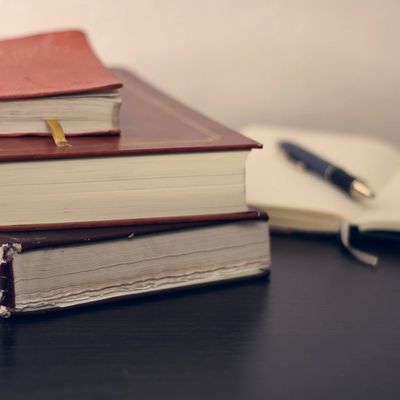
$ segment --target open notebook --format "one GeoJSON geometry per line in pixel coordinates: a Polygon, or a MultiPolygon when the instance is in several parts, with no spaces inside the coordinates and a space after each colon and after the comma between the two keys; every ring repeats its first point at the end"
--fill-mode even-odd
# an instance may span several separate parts
{"type": "MultiPolygon", "coordinates": [[[[252,152],[247,162],[246,169],[247,201],[251,205],[268,212],[272,229],[286,229],[299,231],[332,233],[349,231],[348,227],[356,227],[360,233],[385,232],[393,237],[400,236],[400,151],[395,145],[383,142],[375,138],[356,135],[326,132],[315,132],[258,125],[252,125],[241,130],[245,135],[262,143],[264,149],[252,152]],[[306,148],[368,182],[375,192],[376,198],[372,200],[355,201],[327,182],[313,174],[300,169],[290,162],[279,149],[277,143],[282,139],[290,140],[306,148]]],[[[342,235],[342,239],[346,241],[346,235],[342,235]]]]}

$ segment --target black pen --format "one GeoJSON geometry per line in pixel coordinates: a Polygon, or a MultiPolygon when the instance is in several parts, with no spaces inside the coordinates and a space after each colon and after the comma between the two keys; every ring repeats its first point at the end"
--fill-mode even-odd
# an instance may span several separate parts
{"type": "Polygon", "coordinates": [[[330,182],[353,198],[357,199],[364,198],[370,199],[375,197],[373,190],[369,187],[367,183],[361,179],[350,174],[339,167],[334,165],[303,148],[291,142],[285,141],[280,141],[279,146],[289,158],[292,161],[304,168],[316,174],[326,180],[330,182]]]}

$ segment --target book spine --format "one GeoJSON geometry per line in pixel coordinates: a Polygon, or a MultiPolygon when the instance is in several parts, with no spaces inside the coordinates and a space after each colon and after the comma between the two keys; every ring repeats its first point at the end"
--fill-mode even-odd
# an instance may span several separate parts
{"type": "Polygon", "coordinates": [[[21,252],[21,245],[19,244],[8,243],[1,245],[0,252],[1,259],[0,262],[0,317],[6,318],[10,317],[12,311],[15,307],[15,292],[14,288],[13,265],[13,258],[15,254],[21,252]]]}

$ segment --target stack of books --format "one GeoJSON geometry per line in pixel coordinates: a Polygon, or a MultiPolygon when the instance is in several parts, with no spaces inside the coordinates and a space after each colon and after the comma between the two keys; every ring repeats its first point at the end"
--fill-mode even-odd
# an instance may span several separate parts
{"type": "Polygon", "coordinates": [[[167,290],[268,274],[270,264],[269,235],[266,215],[248,208],[245,195],[245,162],[250,150],[260,147],[258,143],[222,126],[167,96],[137,77],[123,70],[109,71],[98,61],[81,31],[59,32],[0,42],[0,57],[7,62],[0,64],[0,173],[2,177],[2,193],[0,205],[0,311],[1,315],[51,310],[167,290]],[[69,146],[56,147],[48,120],[58,121],[67,136],[69,146]]]}

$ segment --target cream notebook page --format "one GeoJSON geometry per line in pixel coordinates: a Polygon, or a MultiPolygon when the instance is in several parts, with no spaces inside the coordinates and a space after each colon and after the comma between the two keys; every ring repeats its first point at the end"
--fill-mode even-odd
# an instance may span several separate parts
{"type": "Polygon", "coordinates": [[[252,151],[246,164],[246,186],[248,203],[269,213],[272,227],[285,228],[316,232],[338,232],[342,223],[358,226],[360,230],[400,230],[400,151],[395,145],[385,143],[371,137],[356,135],[325,132],[314,132],[259,125],[252,125],[241,130],[245,135],[262,143],[264,149],[252,151]],[[277,143],[283,139],[292,141],[302,146],[341,167],[350,173],[366,180],[376,193],[376,199],[361,202],[353,200],[328,182],[309,172],[300,169],[287,159],[279,149],[277,143]]]}

